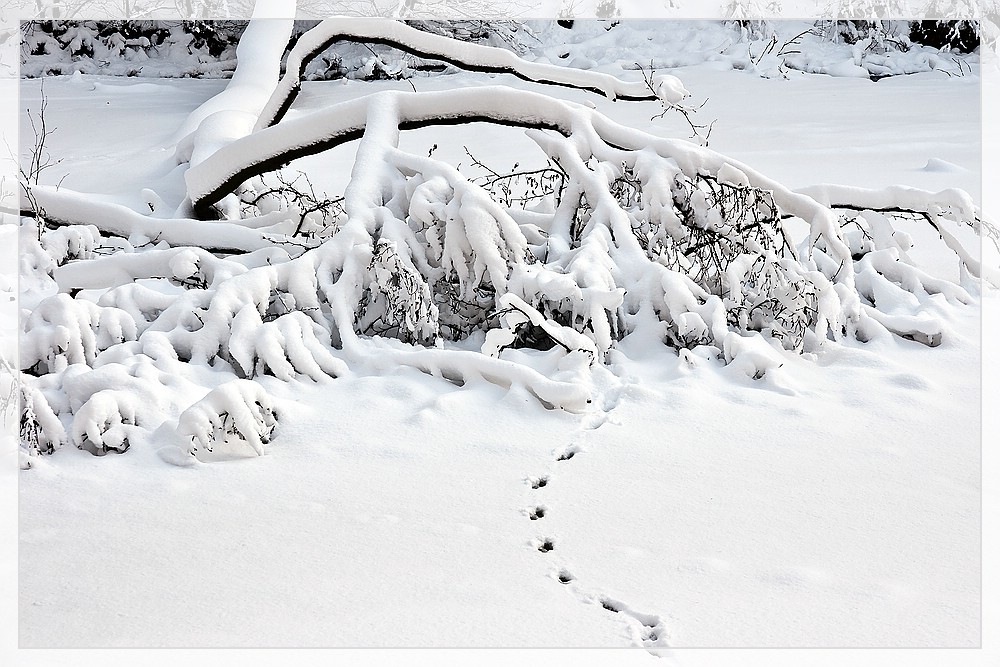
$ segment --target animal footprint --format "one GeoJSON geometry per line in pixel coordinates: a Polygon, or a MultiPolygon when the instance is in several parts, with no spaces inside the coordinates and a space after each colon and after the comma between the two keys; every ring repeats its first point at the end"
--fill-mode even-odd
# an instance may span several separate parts
{"type": "Polygon", "coordinates": [[[529,481],[532,489],[535,490],[545,487],[548,484],[549,480],[548,476],[542,476],[537,478],[530,478],[529,481]]]}
{"type": "Polygon", "coordinates": [[[665,626],[663,622],[658,616],[645,614],[628,609],[628,615],[641,623],[640,636],[643,645],[648,648],[663,647],[667,647],[666,639],[667,635],[665,626]]]}
{"type": "Polygon", "coordinates": [[[647,628],[643,631],[642,636],[643,642],[647,642],[653,644],[657,643],[661,638],[659,629],[656,627],[652,628],[647,628]]]}
{"type": "Polygon", "coordinates": [[[627,623],[631,626],[633,638],[637,644],[652,651],[669,647],[666,641],[667,635],[665,625],[659,616],[636,611],[624,603],[605,596],[592,600],[600,605],[607,611],[624,616],[627,623]]]}
{"type": "Polygon", "coordinates": [[[537,547],[538,552],[547,553],[555,549],[553,541],[549,537],[541,540],[537,547]]]}
{"type": "Polygon", "coordinates": [[[546,513],[546,510],[544,506],[538,506],[529,510],[528,516],[530,520],[537,520],[544,517],[546,513]]]}
{"type": "Polygon", "coordinates": [[[565,569],[559,571],[557,578],[560,583],[564,584],[568,584],[575,580],[575,577],[565,569]]]}
{"type": "Polygon", "coordinates": [[[581,451],[579,445],[573,444],[565,448],[557,455],[556,460],[559,461],[566,461],[572,459],[575,455],[581,451]]]}

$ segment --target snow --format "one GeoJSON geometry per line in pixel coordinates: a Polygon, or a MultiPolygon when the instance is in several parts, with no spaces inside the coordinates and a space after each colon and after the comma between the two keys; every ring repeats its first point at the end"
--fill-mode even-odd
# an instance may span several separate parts
{"type": "MultiPolygon", "coordinates": [[[[268,445],[255,429],[271,428],[264,412],[243,416],[255,457],[179,469],[178,434],[167,429],[99,459],[67,447],[21,476],[22,645],[272,645],[639,646],[976,645],[979,637],[979,320],[977,310],[926,295],[925,307],[946,325],[946,334],[934,350],[892,337],[828,347],[813,359],[801,359],[755,338],[725,335],[727,368],[691,352],[679,355],[634,337],[593,380],[588,394],[562,395],[588,363],[563,351],[507,350],[491,361],[472,351],[466,360],[385,343],[380,358],[350,374],[334,356],[324,374],[308,367],[315,350],[283,373],[274,360],[275,376],[339,377],[319,383],[260,381],[278,418],[268,445]],[[502,364],[533,357],[531,367],[551,370],[503,388],[475,379],[502,364]],[[52,558],[51,554],[114,554],[114,568],[94,557],[52,558]],[[449,364],[461,366],[466,386],[449,383],[449,364]],[[544,410],[534,395],[582,412],[544,410]]],[[[896,182],[918,187],[978,189],[978,115],[948,116],[954,106],[976,108],[975,87],[940,74],[894,84],[887,97],[872,85],[851,91],[868,111],[863,125],[834,123],[828,79],[804,77],[781,83],[697,66],[678,73],[697,97],[707,88],[720,118],[712,147],[739,160],[715,165],[720,180],[738,183],[759,172],[791,186],[837,179],[851,187],[896,182]],[[949,102],[920,110],[919,140],[900,136],[894,115],[870,110],[899,103],[898,93],[908,100],[935,93],[949,102]],[[946,159],[959,169],[919,169],[934,159],[946,159]],[[780,141],[801,149],[779,153],[771,147],[780,141]]],[[[220,412],[249,406],[236,377],[207,393],[198,371],[184,371],[165,392],[178,406],[80,389],[78,395],[109,427],[87,437],[119,447],[144,408],[167,412],[188,405],[182,435],[205,439],[220,412]]],[[[246,370],[269,353],[271,336],[309,332],[314,322],[300,312],[264,323],[252,308],[213,325],[241,332],[234,355],[246,370]]],[[[162,118],[118,105],[127,92],[108,92],[119,126],[168,124],[181,104],[165,84],[144,103],[167,111],[162,118]]],[[[478,138],[479,125],[437,133],[421,129],[402,139],[413,155],[425,152],[431,136],[443,156],[478,138]]],[[[208,267],[190,251],[149,253],[149,274],[187,279],[208,267]]],[[[304,84],[300,101],[307,110],[356,85],[304,84]]],[[[138,282],[100,307],[152,307],[155,298],[138,282]]],[[[128,146],[110,199],[125,200],[150,180],[127,174],[128,146]]],[[[519,138],[491,144],[491,163],[510,164],[519,157],[519,138]]],[[[704,313],[685,305],[685,331],[705,329],[713,319],[707,304],[704,313]]],[[[431,211],[447,177],[434,175],[422,191],[424,211],[431,211]]],[[[649,109],[630,110],[617,104],[616,119],[648,126],[649,109]]],[[[69,264],[54,271],[59,286],[88,287],[69,264]]],[[[134,217],[108,202],[100,217],[130,225],[134,217]]],[[[71,81],[55,79],[45,86],[69,98],[71,81]]],[[[153,368],[166,381],[177,367],[158,358],[153,368]]],[[[935,231],[913,230],[917,248],[934,240],[935,231]]],[[[72,134],[52,144],[85,146],[89,139],[72,134]]],[[[511,301],[531,321],[535,308],[511,301]]]]}

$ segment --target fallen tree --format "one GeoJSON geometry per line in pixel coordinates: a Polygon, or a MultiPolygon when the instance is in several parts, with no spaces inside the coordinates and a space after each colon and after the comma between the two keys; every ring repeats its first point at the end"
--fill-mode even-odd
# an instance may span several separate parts
{"type": "MultiPolygon", "coordinates": [[[[420,32],[393,21],[330,19],[304,35],[292,52],[284,78],[277,78],[283,31],[246,29],[238,49],[242,56],[230,87],[194,113],[177,134],[176,159],[186,166],[187,198],[170,217],[148,216],[65,190],[23,183],[23,204],[43,231],[27,254],[51,258],[50,274],[64,293],[44,301],[25,320],[21,352],[26,410],[21,430],[33,451],[51,451],[65,441],[97,453],[125,450],[137,429],[152,429],[184,412],[182,435],[190,440],[174,463],[203,453],[215,442],[244,441],[259,454],[281,414],[248,382],[269,374],[286,381],[313,381],[406,365],[460,384],[476,380],[525,388],[548,407],[583,412],[592,398],[585,373],[633,334],[738,367],[757,379],[781,364],[782,355],[820,351],[832,341],[898,336],[934,347],[947,333],[923,308],[930,301],[972,304],[981,281],[1000,282],[952,233],[957,229],[990,230],[965,193],[835,188],[795,192],[737,161],[686,140],[658,138],[615,122],[592,108],[552,97],[551,84],[655,104],[663,111],[687,113],[685,88],[671,75],[626,82],[601,74],[529,63],[510,53],[420,32]],[[305,61],[339,38],[380,42],[473,71],[505,72],[539,84],[533,91],[490,85],[443,92],[384,91],[287,118],[305,61]],[[402,131],[472,122],[527,129],[540,166],[474,179],[441,159],[400,149],[402,131]],[[289,162],[357,141],[357,156],[343,197],[319,196],[293,173],[289,162]],[[961,268],[958,283],[931,276],[910,259],[905,234],[895,233],[894,219],[931,224],[961,268]],[[204,378],[206,372],[233,384],[192,407],[190,393],[148,391],[165,374],[204,378]],[[554,376],[513,360],[504,350],[517,347],[556,350],[565,357],[554,376]],[[72,232],[80,238],[55,259],[49,250],[72,232]],[[83,289],[101,291],[96,303],[69,297],[83,289]],[[94,252],[107,236],[119,237],[111,254],[94,252]],[[153,278],[173,287],[168,294],[143,282],[153,278]],[[111,392],[103,382],[113,380],[135,391],[111,392]]],[[[151,196],[150,213],[166,205],[151,196]]]]}

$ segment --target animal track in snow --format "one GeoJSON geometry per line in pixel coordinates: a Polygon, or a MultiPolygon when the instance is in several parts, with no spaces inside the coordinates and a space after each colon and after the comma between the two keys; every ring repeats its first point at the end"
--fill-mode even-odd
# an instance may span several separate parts
{"type": "Polygon", "coordinates": [[[603,594],[594,594],[581,588],[576,577],[565,567],[561,567],[553,574],[561,584],[566,585],[579,601],[586,604],[598,604],[605,610],[615,615],[626,625],[629,637],[635,645],[646,649],[655,655],[660,655],[659,651],[669,647],[667,629],[664,620],[659,616],[638,611],[621,601],[603,594]]]}
{"type": "Polygon", "coordinates": [[[581,451],[581,449],[577,444],[572,444],[558,452],[556,457],[556,461],[566,461],[572,459],[575,455],[581,451]]]}
{"type": "Polygon", "coordinates": [[[528,479],[532,489],[535,490],[545,487],[549,482],[549,477],[545,475],[542,476],[528,479]]]}
{"type": "Polygon", "coordinates": [[[596,600],[605,610],[622,616],[628,625],[633,639],[642,646],[649,649],[669,647],[666,640],[667,634],[665,624],[659,616],[636,611],[621,601],[604,596],[600,596],[596,600]]]}
{"type": "MultiPolygon", "coordinates": [[[[634,644],[658,656],[661,649],[668,647],[666,627],[660,617],[635,611],[623,602],[601,595],[597,595],[581,590],[575,575],[559,563],[563,560],[554,556],[556,569],[549,574],[567,588],[583,603],[600,604],[602,608],[618,616],[627,626],[629,636],[634,644]]],[[[615,376],[612,382],[606,382],[602,394],[593,401],[600,409],[582,418],[575,436],[568,445],[554,451],[555,463],[571,460],[584,449],[579,439],[586,441],[594,431],[609,423],[615,423],[609,413],[618,406],[622,398],[624,384],[615,376]]],[[[531,546],[541,553],[548,554],[556,549],[552,538],[539,537],[531,541],[531,546]]],[[[524,478],[533,492],[549,485],[552,480],[549,474],[524,478]]],[[[522,511],[533,521],[546,516],[548,509],[543,505],[536,505],[522,511]]]]}

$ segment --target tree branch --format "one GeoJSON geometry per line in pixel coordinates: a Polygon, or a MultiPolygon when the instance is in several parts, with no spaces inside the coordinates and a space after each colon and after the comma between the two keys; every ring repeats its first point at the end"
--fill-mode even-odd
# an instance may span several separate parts
{"type": "MultiPolygon", "coordinates": [[[[159,238],[173,246],[196,246],[215,252],[231,253],[238,252],[250,252],[279,245],[273,237],[266,234],[266,229],[250,229],[237,224],[218,221],[211,222],[189,219],[164,219],[150,218],[121,205],[95,201],[86,195],[61,189],[57,191],[40,186],[29,186],[28,190],[43,211],[46,223],[62,226],[71,225],[93,225],[103,233],[124,238],[140,235],[150,238],[159,238]]],[[[280,212],[258,219],[276,224],[283,222],[285,218],[280,212]]],[[[29,209],[20,213],[33,217],[37,214],[29,209]]]]}
{"type": "Polygon", "coordinates": [[[510,74],[526,81],[588,90],[612,99],[639,100],[664,100],[670,103],[678,102],[689,94],[675,76],[658,76],[652,91],[644,82],[625,82],[607,74],[530,62],[505,49],[463,42],[417,30],[397,21],[373,18],[352,20],[332,19],[322,22],[300,38],[288,56],[285,73],[259,117],[255,130],[260,130],[279,123],[297,95],[305,68],[311,60],[338,41],[354,41],[391,46],[421,58],[443,61],[469,71],[510,74]]]}

